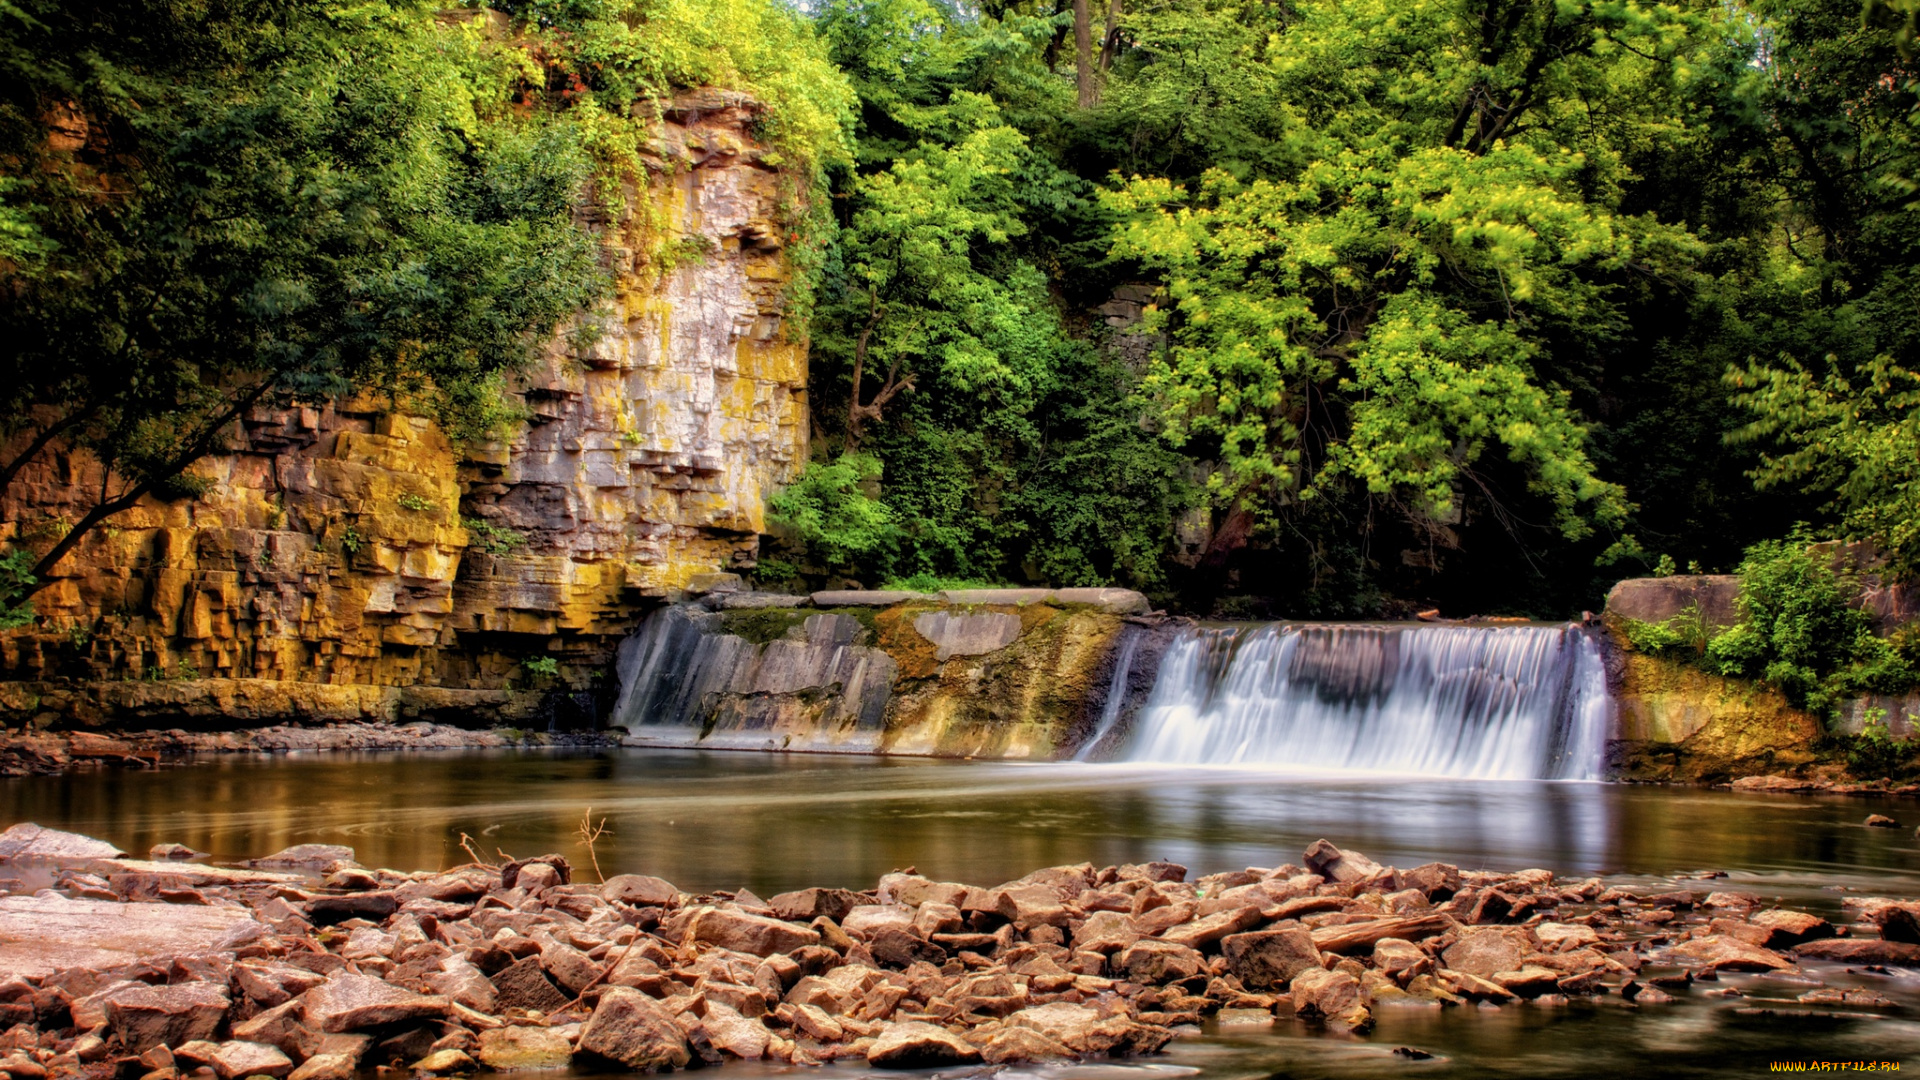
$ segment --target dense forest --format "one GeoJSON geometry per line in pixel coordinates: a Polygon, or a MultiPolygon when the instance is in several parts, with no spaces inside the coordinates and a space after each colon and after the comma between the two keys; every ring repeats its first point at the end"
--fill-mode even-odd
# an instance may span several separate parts
{"type": "MultiPolygon", "coordinates": [[[[499,390],[545,340],[607,294],[594,228],[619,212],[663,95],[691,85],[742,89],[766,103],[758,133],[791,182],[794,333],[811,344],[812,464],[776,498],[759,582],[1127,584],[1197,614],[1371,617],[1428,609],[1566,617],[1625,575],[1734,568],[1753,545],[1794,535],[1871,540],[1901,572],[1920,562],[1920,118],[1911,4],[1862,8],[1853,0],[1646,4],[1609,0],[1108,0],[990,0],[978,8],[932,0],[506,0],[485,9],[437,9],[391,0],[0,1],[0,336],[8,446],[0,487],[55,439],[91,448],[110,468],[94,512],[59,539],[0,557],[7,609],[28,618],[34,585],[84,533],[148,493],[176,488],[245,408],[370,389],[399,396],[464,437],[510,422],[499,390]]],[[[662,238],[653,265],[704,257],[662,238]]]]}

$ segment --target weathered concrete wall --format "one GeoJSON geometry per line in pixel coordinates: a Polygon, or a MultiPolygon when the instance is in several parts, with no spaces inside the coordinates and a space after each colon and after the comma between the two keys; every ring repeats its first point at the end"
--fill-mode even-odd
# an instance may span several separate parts
{"type": "Polygon", "coordinates": [[[1145,609],[1144,597],[1120,590],[1010,590],[943,594],[820,593],[799,608],[773,598],[734,596],[660,610],[620,651],[621,694],[613,717],[635,744],[1045,759],[1068,753],[1090,734],[1112,679],[1112,656],[1129,614],[1145,609]]]}
{"type": "MultiPolygon", "coordinates": [[[[619,286],[595,344],[575,352],[562,334],[513,392],[530,419],[497,444],[455,447],[429,422],[362,399],[324,410],[262,411],[236,426],[232,452],[193,467],[211,486],[202,498],[143,501],[82,543],[36,600],[40,626],[0,634],[0,718],[95,724],[153,717],[224,693],[210,679],[284,684],[247,690],[265,713],[404,714],[406,695],[321,695],[302,686],[460,689],[472,719],[520,719],[530,695],[568,684],[581,691],[646,612],[706,574],[753,565],[768,489],[794,476],[807,455],[806,347],[782,326],[791,267],[784,245],[791,193],[751,139],[758,105],[738,94],[704,91],[675,100],[647,153],[648,189],[629,191],[629,217],[602,225],[619,286]],[[532,678],[521,661],[551,654],[564,662],[560,680],[532,678]]],[[[98,467],[84,453],[45,454],[0,500],[0,538],[34,545],[78,519],[98,467]]]]}

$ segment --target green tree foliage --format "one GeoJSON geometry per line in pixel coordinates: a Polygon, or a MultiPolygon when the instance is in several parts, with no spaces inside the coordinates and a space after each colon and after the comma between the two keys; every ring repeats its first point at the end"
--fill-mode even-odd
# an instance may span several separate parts
{"type": "Polygon", "coordinates": [[[92,453],[104,474],[87,512],[33,566],[39,579],[93,528],[221,446],[234,421],[255,406],[374,390],[437,416],[457,435],[489,427],[502,408],[500,379],[563,319],[592,301],[603,287],[593,241],[573,220],[587,162],[565,122],[514,116],[505,64],[473,23],[438,24],[418,9],[381,3],[71,4],[26,0],[0,8],[0,159],[9,163],[7,202],[15,251],[0,298],[0,337],[7,339],[4,424],[17,449],[0,465],[1,485],[58,439],[92,453]]]}
{"type": "Polygon", "coordinates": [[[1920,567],[1920,382],[1920,305],[1916,259],[1920,259],[1920,157],[1920,75],[1883,26],[1863,22],[1850,4],[1776,1],[1756,5],[1769,48],[1764,63],[1733,81],[1734,131],[1742,140],[1750,199],[1774,198],[1785,209],[1765,221],[1771,242],[1756,270],[1726,283],[1732,294],[1725,303],[1759,330],[1750,357],[1734,358],[1725,378],[1749,421],[1730,437],[1765,451],[1752,475],[1762,487],[1798,490],[1826,501],[1827,519],[1841,535],[1875,541],[1907,575],[1920,567]]]}

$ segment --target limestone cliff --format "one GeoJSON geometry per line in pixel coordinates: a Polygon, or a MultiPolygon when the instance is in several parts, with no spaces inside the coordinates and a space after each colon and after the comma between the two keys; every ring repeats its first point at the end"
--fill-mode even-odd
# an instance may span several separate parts
{"type": "MultiPolygon", "coordinates": [[[[56,581],[36,598],[41,625],[0,636],[0,711],[13,720],[100,722],[220,714],[213,701],[240,695],[259,716],[384,717],[446,711],[482,719],[523,718],[549,689],[583,691],[643,614],[705,574],[753,565],[766,493],[803,465],[807,446],[806,347],[783,326],[792,269],[785,245],[792,192],[752,139],[758,104],[735,92],[699,91],[675,99],[646,154],[648,182],[628,191],[626,218],[601,224],[619,287],[610,308],[593,314],[597,338],[561,335],[514,390],[526,421],[493,445],[454,446],[429,422],[368,399],[321,409],[258,412],[236,427],[231,452],[194,466],[206,494],[169,501],[151,498],[112,520],[61,564],[56,581]],[[537,677],[523,661],[552,654],[562,662],[558,676],[537,677]]],[[[0,508],[6,538],[34,543],[77,519],[96,466],[83,454],[54,453],[15,480],[0,508]]]]}

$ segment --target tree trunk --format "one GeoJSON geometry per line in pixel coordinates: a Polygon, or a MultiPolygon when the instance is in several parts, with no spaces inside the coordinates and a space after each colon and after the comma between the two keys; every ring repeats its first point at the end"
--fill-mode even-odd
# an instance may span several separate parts
{"type": "Polygon", "coordinates": [[[1090,4],[1089,0],[1074,0],[1074,23],[1077,100],[1079,109],[1088,109],[1094,104],[1094,91],[1090,4]]]}
{"type": "Polygon", "coordinates": [[[1122,13],[1122,0],[1111,0],[1107,13],[1101,49],[1097,66],[1099,75],[1104,78],[1118,49],[1119,20],[1122,13]]]}

